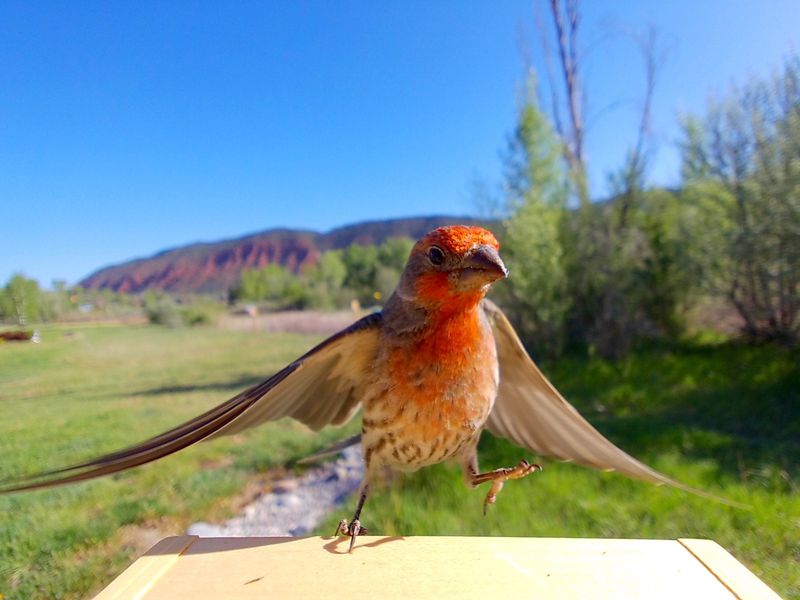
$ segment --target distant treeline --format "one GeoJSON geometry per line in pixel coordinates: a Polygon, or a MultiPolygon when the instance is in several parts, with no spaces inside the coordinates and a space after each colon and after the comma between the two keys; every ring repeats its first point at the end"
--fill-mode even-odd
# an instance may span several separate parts
{"type": "Polygon", "coordinates": [[[88,290],[75,286],[67,286],[66,282],[59,280],[53,281],[50,291],[42,289],[37,281],[19,273],[13,274],[0,290],[0,323],[22,326],[62,319],[82,320],[86,319],[131,317],[141,314],[144,303],[144,298],[131,295],[116,293],[110,290],[88,290]]]}
{"type": "Polygon", "coordinates": [[[151,323],[170,326],[211,324],[227,305],[253,304],[260,310],[317,309],[325,310],[351,307],[354,301],[361,306],[381,305],[390,294],[397,283],[413,243],[409,238],[389,238],[380,245],[353,245],[341,250],[324,252],[317,263],[296,274],[275,263],[263,268],[243,271],[237,285],[230,289],[226,298],[187,294],[175,295],[162,292],[149,292],[137,295],[118,293],[108,290],[87,290],[80,287],[69,287],[62,281],[53,282],[52,290],[43,290],[36,281],[20,273],[13,275],[0,291],[0,322],[24,326],[38,322],[126,317],[144,314],[151,323]]]}
{"type": "Polygon", "coordinates": [[[150,292],[138,295],[115,292],[111,290],[91,290],[76,286],[68,286],[62,281],[53,281],[51,289],[42,289],[37,281],[17,272],[0,289],[0,324],[25,328],[41,323],[56,321],[64,322],[109,320],[124,321],[147,319],[150,323],[175,327],[179,326],[212,324],[225,309],[225,302],[219,298],[197,295],[172,296],[165,293],[150,292]]]}
{"type": "Polygon", "coordinates": [[[363,306],[382,304],[395,288],[413,243],[409,238],[391,238],[379,245],[366,246],[354,244],[344,249],[328,251],[322,254],[318,262],[297,275],[277,264],[271,264],[260,269],[244,270],[238,285],[231,289],[229,296],[232,303],[245,302],[258,303],[274,309],[305,308],[330,309],[350,306],[354,300],[363,306]]]}

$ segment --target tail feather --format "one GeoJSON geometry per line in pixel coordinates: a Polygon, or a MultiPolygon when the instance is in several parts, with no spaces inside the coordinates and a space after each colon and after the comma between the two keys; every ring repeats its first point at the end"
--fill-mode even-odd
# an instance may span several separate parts
{"type": "Polygon", "coordinates": [[[361,434],[357,434],[332,444],[298,460],[296,464],[308,464],[339,453],[351,446],[355,446],[361,442],[361,434]]]}

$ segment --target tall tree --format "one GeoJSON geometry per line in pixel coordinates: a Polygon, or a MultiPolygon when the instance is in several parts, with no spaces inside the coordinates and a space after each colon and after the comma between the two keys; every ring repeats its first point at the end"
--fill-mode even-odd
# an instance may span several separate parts
{"type": "Polygon", "coordinates": [[[5,318],[9,318],[21,326],[42,319],[45,315],[44,299],[38,284],[35,280],[26,277],[21,273],[17,273],[10,278],[0,294],[0,312],[5,318]]]}
{"type": "Polygon", "coordinates": [[[606,356],[618,356],[626,352],[634,338],[643,330],[654,330],[643,316],[648,312],[634,303],[645,296],[638,287],[644,281],[642,260],[654,250],[650,246],[643,255],[641,223],[631,223],[631,215],[643,198],[650,136],[650,115],[659,64],[663,58],[658,52],[658,34],[652,27],[644,33],[626,33],[642,54],[645,74],[645,87],[636,137],[622,167],[610,177],[613,193],[611,208],[591,204],[585,150],[587,92],[583,77],[585,61],[581,44],[581,11],[579,0],[549,0],[548,4],[552,25],[552,36],[540,18],[539,29],[551,100],[550,111],[552,122],[560,140],[564,162],[573,197],[578,197],[578,212],[566,219],[562,237],[569,294],[573,298],[568,320],[568,336],[570,341],[591,346],[606,356]]]}
{"type": "Polygon", "coordinates": [[[697,220],[705,229],[696,231],[696,239],[703,243],[708,231],[715,231],[716,253],[697,252],[708,281],[724,292],[743,320],[746,333],[753,337],[797,342],[800,337],[800,57],[795,55],[787,60],[779,74],[767,79],[753,79],[741,88],[735,88],[723,99],[712,100],[704,118],[686,118],[684,128],[683,155],[687,198],[696,200],[701,195],[703,201],[696,204],[697,220]],[[703,196],[701,190],[712,191],[703,196]]]}
{"type": "Polygon", "coordinates": [[[527,101],[520,110],[517,127],[510,139],[505,158],[505,184],[509,217],[504,223],[504,253],[507,265],[513,274],[505,288],[502,300],[530,347],[538,354],[555,355],[560,352],[563,342],[564,319],[569,306],[566,290],[566,278],[562,241],[563,223],[566,213],[566,189],[560,156],[561,147],[548,122],[536,104],[534,94],[529,94],[527,101]]]}

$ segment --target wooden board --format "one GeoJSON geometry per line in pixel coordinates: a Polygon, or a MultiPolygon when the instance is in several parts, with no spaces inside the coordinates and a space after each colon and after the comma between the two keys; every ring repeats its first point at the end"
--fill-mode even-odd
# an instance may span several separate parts
{"type": "Polygon", "coordinates": [[[96,597],[100,600],[192,600],[206,598],[246,599],[395,598],[419,599],[428,598],[490,599],[495,598],[579,599],[630,598],[777,599],[776,594],[716,543],[706,540],[606,540],[602,539],[451,537],[360,537],[351,555],[346,552],[349,540],[342,538],[200,538],[193,536],[165,538],[134,563],[96,597]]]}

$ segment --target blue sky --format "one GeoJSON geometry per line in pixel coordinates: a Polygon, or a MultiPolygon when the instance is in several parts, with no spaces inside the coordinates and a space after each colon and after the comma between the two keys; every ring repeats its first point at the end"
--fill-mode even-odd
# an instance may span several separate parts
{"type": "MultiPolygon", "coordinates": [[[[499,153],[514,122],[523,70],[519,39],[524,39],[536,61],[540,53],[532,2],[186,2],[0,2],[0,205],[3,223],[0,235],[0,284],[18,270],[48,286],[54,277],[74,282],[99,267],[194,241],[222,239],[277,226],[325,230],[355,221],[434,213],[471,214],[477,210],[470,193],[472,180],[498,181],[500,173],[499,153]]],[[[667,53],[654,103],[654,142],[651,182],[666,184],[678,182],[677,112],[702,112],[710,93],[723,92],[734,82],[775,71],[789,52],[799,50],[800,6],[796,0],[633,1],[585,2],[583,26],[589,106],[588,154],[594,196],[604,195],[606,173],[619,165],[633,139],[643,83],[641,59],[630,39],[615,32],[657,26],[667,53]]]]}

